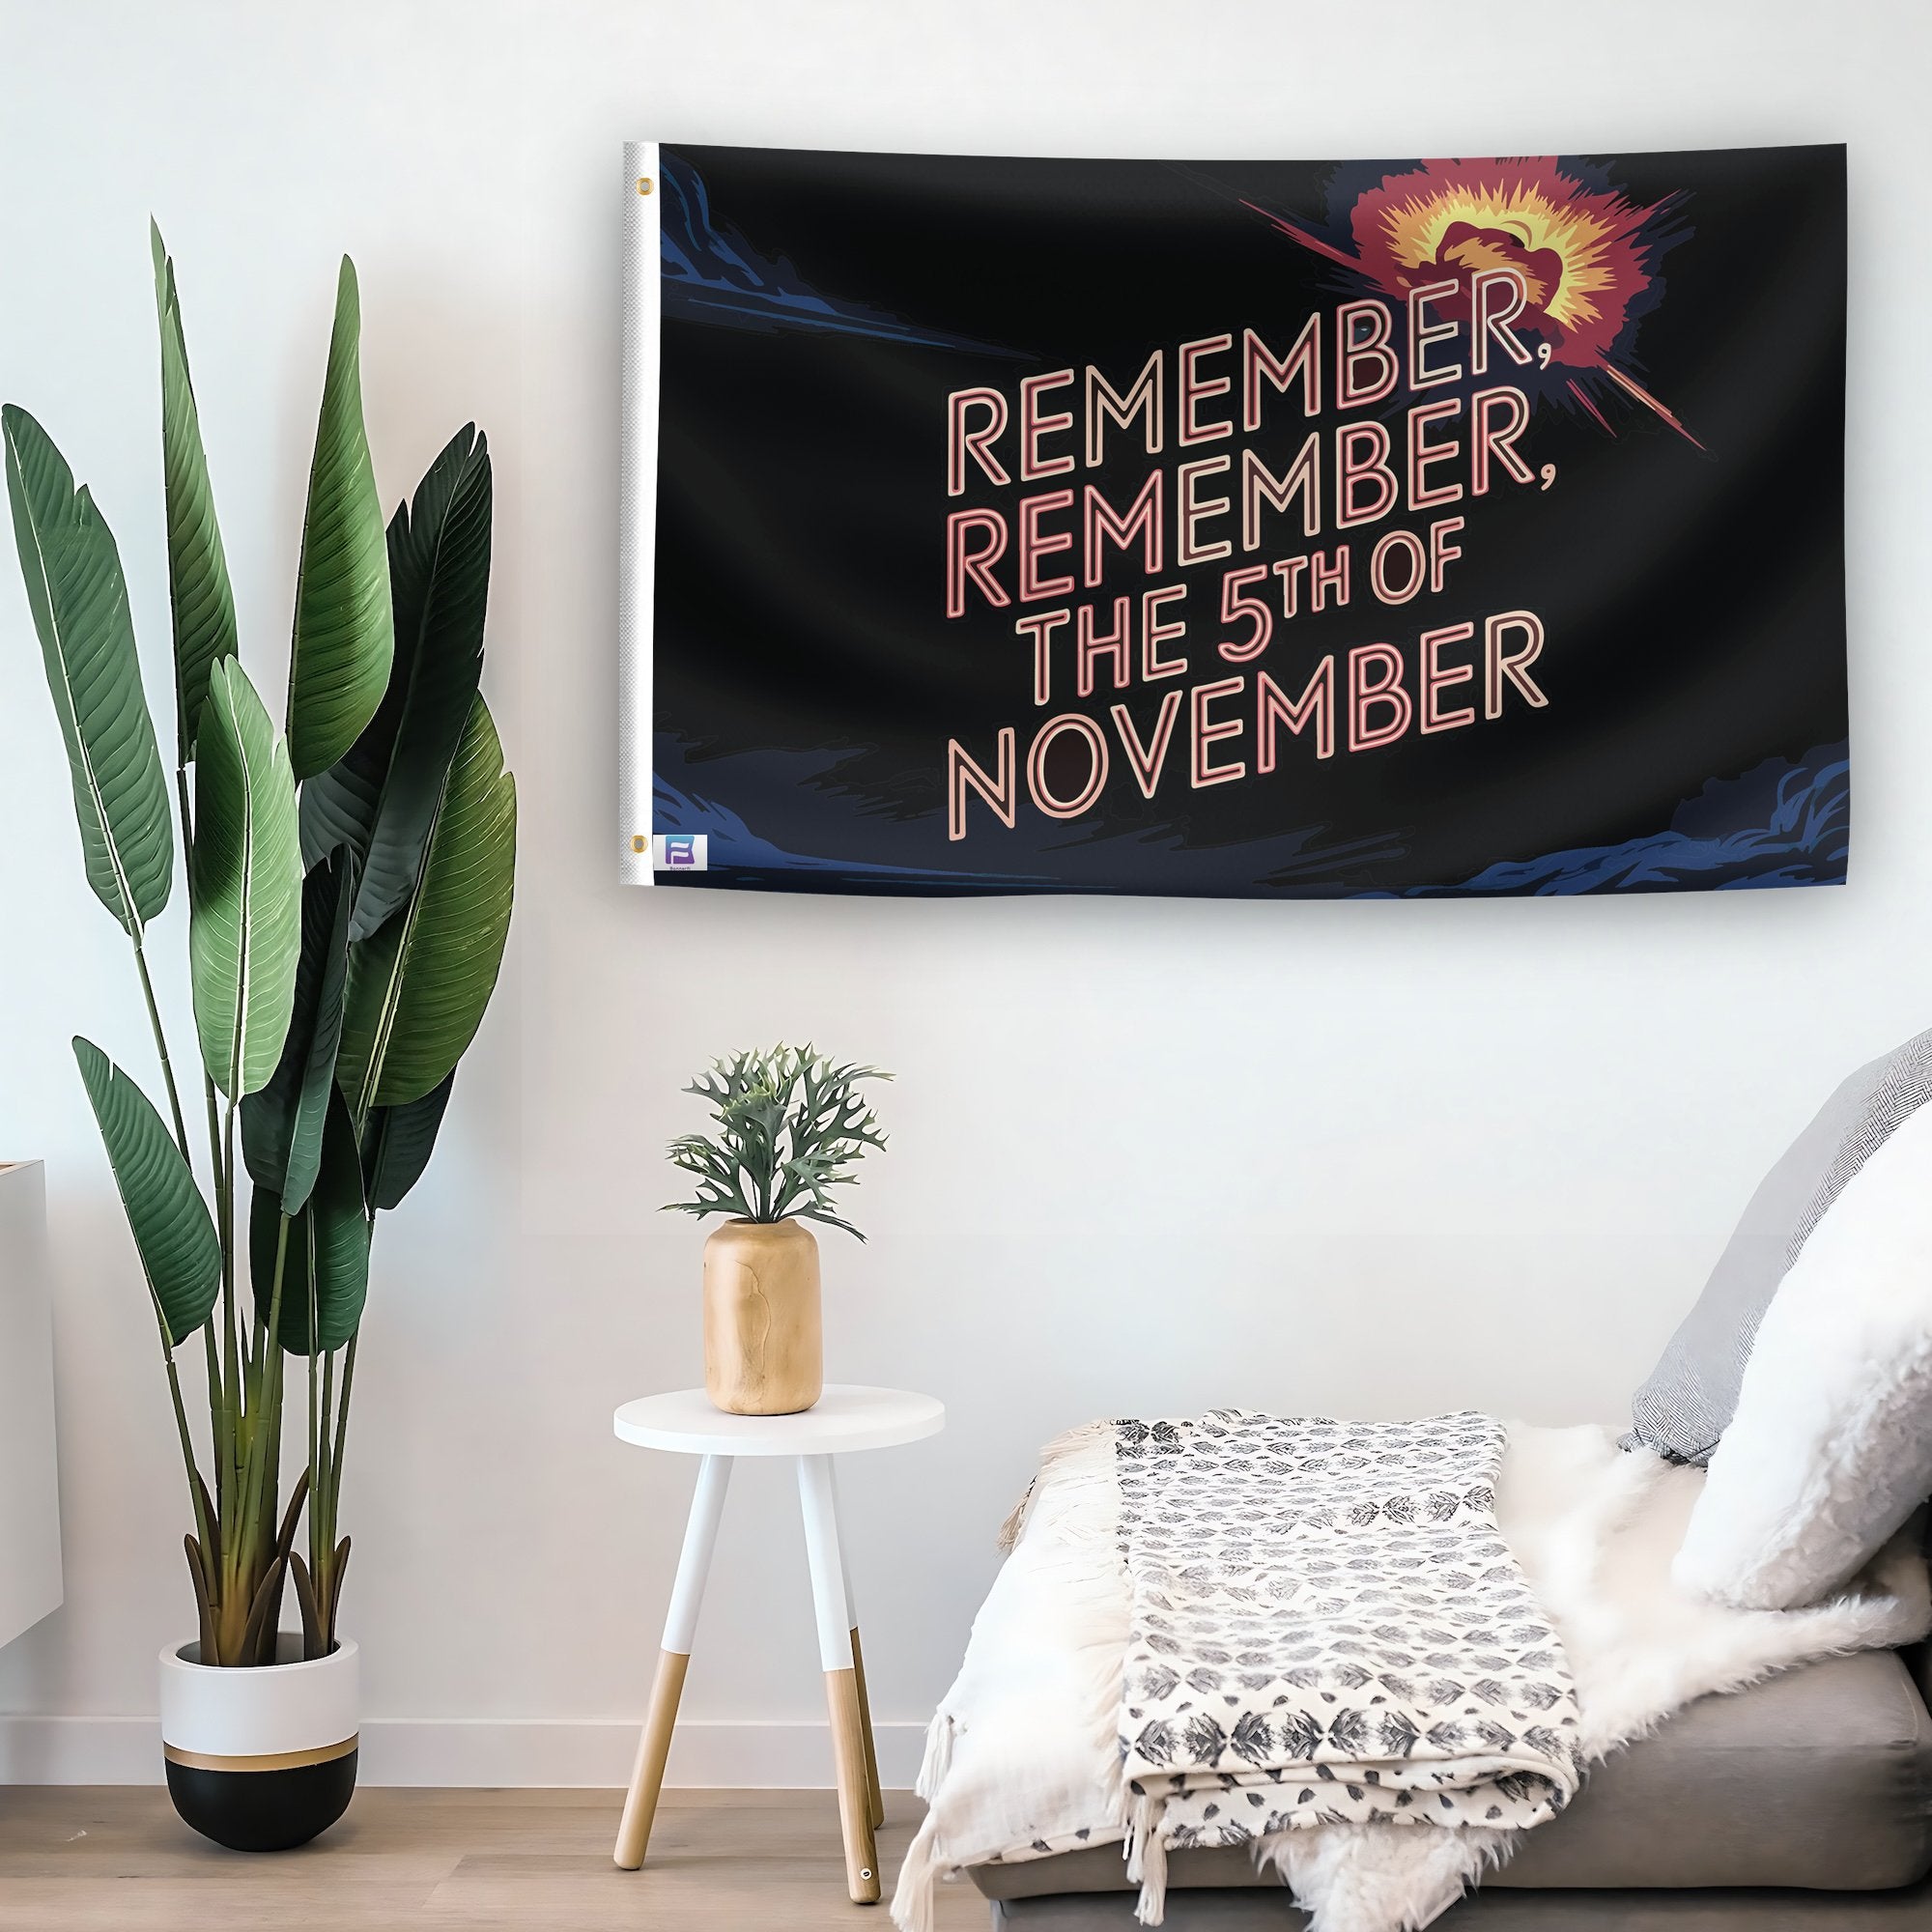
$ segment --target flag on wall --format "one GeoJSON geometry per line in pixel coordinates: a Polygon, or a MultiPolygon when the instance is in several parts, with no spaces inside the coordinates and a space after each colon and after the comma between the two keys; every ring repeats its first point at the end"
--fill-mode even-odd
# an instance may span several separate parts
{"type": "Polygon", "coordinates": [[[662,884],[894,894],[1089,892],[1275,897],[1598,893],[1842,883],[1850,815],[1842,567],[1845,156],[1840,147],[1335,163],[971,158],[636,145],[627,151],[620,837],[626,877],[662,884]]]}

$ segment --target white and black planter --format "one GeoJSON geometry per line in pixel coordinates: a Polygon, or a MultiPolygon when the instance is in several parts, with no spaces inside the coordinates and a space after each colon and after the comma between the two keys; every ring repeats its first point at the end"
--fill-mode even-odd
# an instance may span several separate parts
{"type": "Polygon", "coordinates": [[[254,1668],[204,1666],[197,1642],[160,1654],[161,1721],[168,1788],[179,1816],[196,1832],[232,1850],[250,1852],[284,1850],[308,1842],[334,1824],[346,1810],[355,1787],[357,1759],[358,1655],[356,1644],[344,1640],[326,1658],[304,1662],[299,1635],[284,1632],[277,1640],[277,1663],[254,1668]]]}

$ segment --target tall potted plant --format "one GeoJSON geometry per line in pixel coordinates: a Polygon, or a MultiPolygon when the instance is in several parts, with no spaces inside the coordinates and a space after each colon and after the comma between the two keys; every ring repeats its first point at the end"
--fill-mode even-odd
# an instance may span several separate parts
{"type": "Polygon", "coordinates": [[[859,1090],[861,1082],[892,1078],[874,1067],[836,1064],[810,1046],[780,1045],[721,1058],[685,1090],[708,1103],[717,1131],[680,1135],[668,1148],[673,1165],[695,1178],[694,1199],[668,1204],[666,1210],[728,1217],[706,1238],[702,1266],[704,1353],[709,1399],[724,1412],[754,1415],[793,1413],[812,1407],[824,1390],[819,1250],[807,1219],[838,1228],[864,1241],[864,1234],[834,1211],[833,1190],[855,1182],[857,1165],[868,1149],[884,1150],[887,1139],[859,1090]]]}
{"type": "Polygon", "coordinates": [[[238,624],[189,373],[173,266],[156,230],[152,242],[160,340],[163,473],[177,727],[172,801],[144,691],[119,550],[104,519],[38,421],[14,405],[0,411],[8,492],[26,593],[67,753],[89,884],[127,933],[156,1048],[165,1116],[136,1080],[84,1037],[73,1045],[150,1292],[192,1521],[185,1542],[199,1634],[161,1657],[166,1777],[182,1817],[211,1837],[243,1850],[302,1843],[339,1817],[355,1786],[357,1648],[336,1627],[350,1540],[339,1533],[340,1486],[373,1227],[424,1171],[461,1058],[478,1027],[501,964],[514,884],[515,791],[479,683],[490,559],[491,474],[486,443],[470,425],[456,436],[384,530],[362,420],[357,279],[343,260],[302,531],[284,727],[278,731],[238,657],[238,624]],[[186,854],[189,962],[202,1094],[178,1070],[148,966],[147,940],[172,895],[173,820],[186,854]],[[292,1356],[306,1392],[306,1457],[283,1493],[283,1404],[292,1356]],[[199,1177],[190,1118],[206,1123],[199,1177]],[[280,1630],[290,1593],[301,1628],[280,1630]]]}

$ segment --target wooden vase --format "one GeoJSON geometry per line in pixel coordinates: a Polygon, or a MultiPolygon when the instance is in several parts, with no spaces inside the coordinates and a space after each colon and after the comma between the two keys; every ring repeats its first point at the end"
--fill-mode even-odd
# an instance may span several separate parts
{"type": "Polygon", "coordinates": [[[823,1391],[823,1361],[819,1260],[815,1236],[796,1219],[764,1224],[733,1218],[715,1229],[703,1250],[704,1346],[707,1393],[715,1406],[729,1414],[784,1415],[810,1408],[823,1391]]]}

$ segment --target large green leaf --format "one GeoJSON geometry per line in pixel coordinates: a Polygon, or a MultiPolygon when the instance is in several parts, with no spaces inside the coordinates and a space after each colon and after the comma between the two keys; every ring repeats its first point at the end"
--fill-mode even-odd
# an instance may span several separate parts
{"type": "Polygon", "coordinates": [[[141,1089],[92,1043],[76,1036],[72,1048],[100,1131],[155,1304],[172,1348],[202,1326],[214,1303],[221,1280],[221,1251],[209,1210],[175,1140],[141,1089]]]}
{"type": "MultiPolygon", "coordinates": [[[[363,1203],[360,1167],[354,1129],[339,1093],[333,1096],[323,1139],[319,1179],[304,1208],[291,1219],[283,1258],[278,1341],[289,1352],[307,1355],[317,1344],[324,1351],[344,1346],[356,1330],[367,1293],[370,1227],[363,1203]]],[[[250,1274],[257,1310],[266,1324],[271,1305],[282,1206],[273,1189],[258,1185],[252,1194],[250,1217],[250,1274]]]]}
{"type": "Polygon", "coordinates": [[[394,1209],[420,1178],[429,1162],[456,1077],[453,1070],[438,1087],[416,1100],[399,1105],[373,1109],[363,1139],[364,1188],[372,1210],[394,1209]]]}
{"type": "Polygon", "coordinates": [[[363,422],[359,371],[359,301],[354,266],[344,257],[310,480],[298,572],[289,692],[288,738],[295,774],[301,780],[325,771],[349,751],[376,712],[388,680],[394,644],[385,538],[363,422]]]}
{"type": "Polygon", "coordinates": [[[75,492],[71,469],[36,419],[11,404],[0,412],[9,496],[22,574],[66,749],[90,887],[134,939],[165,906],[171,890],[174,853],[168,792],[142,684],[125,582],[114,539],[85,488],[75,492]]]}
{"type": "Polygon", "coordinates": [[[233,1100],[263,1088],[275,1071],[289,1028],[300,945],[302,882],[295,791],[286,750],[238,659],[229,658],[214,665],[197,746],[195,832],[190,873],[190,955],[194,1008],[204,1065],[219,1090],[233,1100]]]}
{"type": "Polygon", "coordinates": [[[161,356],[163,466],[170,593],[175,659],[179,763],[191,760],[213,665],[238,649],[235,609],[189,373],[173,267],[156,225],[151,224],[161,356]]]}
{"type": "Polygon", "coordinates": [[[356,1118],[365,1122],[372,1106],[405,1104],[430,1093],[452,1071],[476,1032],[498,974],[510,916],[514,882],[516,810],[514,778],[502,768],[502,750],[486,704],[479,696],[473,705],[427,846],[418,885],[409,903],[371,938],[353,947],[338,1079],[356,1118]]]}
{"type": "Polygon", "coordinates": [[[492,476],[486,440],[469,424],[444,448],[419,485],[413,504],[399,507],[387,530],[396,651],[387,690],[374,719],[340,762],[303,785],[301,804],[303,849],[308,864],[337,844],[348,844],[362,860],[351,936],[363,940],[399,909],[413,888],[445,779],[479,686],[491,557],[492,476]]]}
{"type": "Polygon", "coordinates": [[[300,944],[292,1014],[280,1061],[267,1086],[247,1096],[242,1107],[243,1152],[251,1179],[276,1191],[289,1213],[300,1210],[317,1179],[328,1099],[333,1091],[347,970],[349,919],[353,895],[355,861],[350,853],[339,851],[310,869],[302,885],[300,944]]]}

